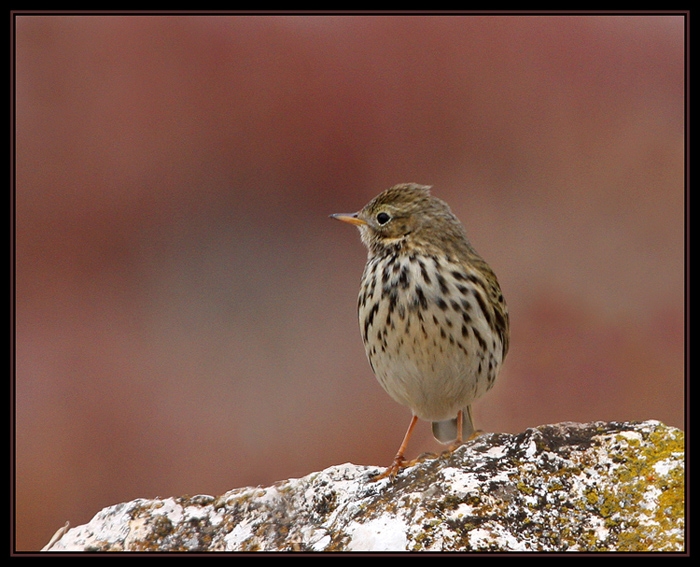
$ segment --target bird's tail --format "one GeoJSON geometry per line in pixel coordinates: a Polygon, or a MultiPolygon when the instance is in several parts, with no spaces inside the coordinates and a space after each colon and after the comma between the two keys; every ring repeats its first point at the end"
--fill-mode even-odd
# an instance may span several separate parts
{"type": "MultiPolygon", "coordinates": [[[[449,420],[432,422],[432,429],[434,437],[441,443],[446,444],[452,443],[457,440],[458,436],[457,428],[458,426],[458,420],[456,416],[455,418],[449,420]]],[[[465,441],[469,439],[475,430],[472,417],[471,406],[468,406],[462,410],[463,414],[462,423],[462,440],[465,441]]]]}

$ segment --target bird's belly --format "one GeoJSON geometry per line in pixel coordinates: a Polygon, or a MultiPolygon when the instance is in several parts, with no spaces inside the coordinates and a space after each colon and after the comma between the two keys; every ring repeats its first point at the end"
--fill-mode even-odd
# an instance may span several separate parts
{"type": "Polygon", "coordinates": [[[477,319],[464,326],[459,311],[434,309],[420,310],[398,301],[392,310],[387,302],[379,302],[376,315],[367,329],[365,347],[368,358],[378,380],[387,393],[396,401],[411,408],[415,415],[427,421],[440,421],[454,418],[458,412],[490,389],[500,366],[500,347],[485,321],[477,319]]]}

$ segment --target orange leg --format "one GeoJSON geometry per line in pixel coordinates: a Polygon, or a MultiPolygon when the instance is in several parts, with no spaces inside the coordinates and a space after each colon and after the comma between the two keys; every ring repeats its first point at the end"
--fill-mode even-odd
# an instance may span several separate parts
{"type": "Polygon", "coordinates": [[[463,425],[464,415],[462,410],[459,410],[457,416],[457,437],[456,439],[443,454],[444,455],[450,454],[463,444],[464,441],[463,436],[463,425]]]}
{"type": "Polygon", "coordinates": [[[414,415],[407,430],[402,443],[391,465],[382,473],[371,480],[376,481],[387,477],[394,478],[402,466],[404,466],[405,461],[404,457],[404,453],[406,449],[413,430],[418,420],[417,416],[414,415]]]}
{"type": "MultiPolygon", "coordinates": [[[[450,453],[454,451],[465,442],[475,439],[484,433],[484,431],[479,429],[471,431],[472,432],[467,439],[463,439],[463,429],[464,413],[460,410],[457,416],[457,423],[458,433],[457,438],[454,443],[450,446],[449,451],[450,453]]],[[[466,418],[471,420],[471,416],[469,414],[466,418]]],[[[473,423],[471,428],[473,429],[473,423]]]]}
{"type": "Polygon", "coordinates": [[[454,445],[458,446],[463,443],[463,420],[464,418],[462,410],[459,410],[457,416],[457,438],[454,445]]]}

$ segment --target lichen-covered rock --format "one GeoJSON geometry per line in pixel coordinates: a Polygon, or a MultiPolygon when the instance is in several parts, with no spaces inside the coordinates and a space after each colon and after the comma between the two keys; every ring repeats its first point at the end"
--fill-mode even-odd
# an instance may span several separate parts
{"type": "Polygon", "coordinates": [[[381,550],[434,551],[682,551],[685,547],[684,499],[684,433],[653,420],[641,423],[565,423],[529,429],[520,435],[485,434],[450,454],[427,459],[401,471],[395,480],[368,481],[382,469],[346,464],[263,488],[238,488],[218,497],[202,496],[132,501],[103,509],[88,524],[67,530],[50,547],[50,551],[162,550],[195,551],[260,551],[283,550],[312,551],[377,551],[381,550]]]}

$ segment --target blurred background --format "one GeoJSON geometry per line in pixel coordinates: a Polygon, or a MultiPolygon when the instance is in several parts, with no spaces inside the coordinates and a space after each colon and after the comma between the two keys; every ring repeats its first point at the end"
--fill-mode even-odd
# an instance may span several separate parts
{"type": "MultiPolygon", "coordinates": [[[[475,405],[475,422],[482,430],[518,433],[529,427],[564,421],[657,419],[675,427],[684,427],[684,17],[675,16],[16,16],[16,181],[15,538],[17,550],[38,550],[67,519],[76,527],[104,507],[139,497],[209,494],[296,477],[346,462],[386,466],[392,461],[411,416],[380,389],[365,358],[356,317],[356,299],[366,254],[356,229],[328,219],[330,213],[355,211],[384,188],[407,180],[432,185],[434,194],[448,201],[476,247],[498,274],[511,315],[511,349],[495,389],[475,405]]],[[[441,449],[423,423],[414,434],[407,456],[441,449]]]]}

